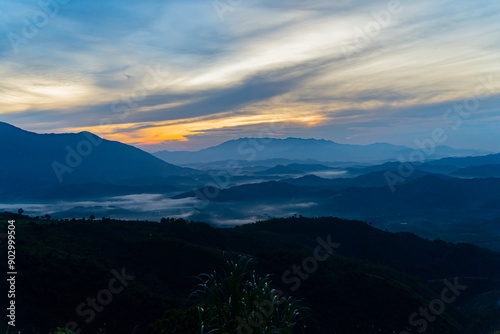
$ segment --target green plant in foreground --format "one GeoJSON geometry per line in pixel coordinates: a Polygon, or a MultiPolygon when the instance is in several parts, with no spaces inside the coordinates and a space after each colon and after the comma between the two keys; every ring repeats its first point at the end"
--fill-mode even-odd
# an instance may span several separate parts
{"type": "Polygon", "coordinates": [[[248,267],[251,259],[242,256],[237,262],[227,261],[225,269],[220,274],[215,271],[211,274],[203,274],[197,277],[202,281],[192,295],[202,301],[197,305],[200,327],[198,333],[258,333],[262,334],[275,333],[291,333],[300,317],[300,312],[305,310],[298,301],[290,297],[284,298],[280,292],[272,288],[270,276],[259,277],[249,271],[248,267]]]}
{"type": "Polygon", "coordinates": [[[242,256],[237,262],[227,261],[224,269],[219,272],[215,271],[211,274],[202,274],[197,277],[201,282],[191,296],[198,304],[186,309],[169,309],[163,318],[153,323],[152,328],[154,333],[211,334],[268,334],[275,333],[290,334],[297,324],[306,309],[300,305],[299,301],[289,297],[283,297],[281,292],[272,288],[270,276],[260,277],[249,270],[249,264],[252,260],[242,256]]]}

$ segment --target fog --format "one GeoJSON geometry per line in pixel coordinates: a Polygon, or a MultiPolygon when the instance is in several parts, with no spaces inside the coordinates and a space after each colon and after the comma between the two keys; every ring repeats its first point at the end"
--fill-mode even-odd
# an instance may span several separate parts
{"type": "Polygon", "coordinates": [[[250,205],[244,204],[237,205],[226,203],[210,203],[210,208],[205,209],[205,203],[194,197],[181,199],[175,199],[165,198],[165,194],[133,194],[135,195],[119,196],[87,201],[60,201],[52,203],[26,203],[10,204],[0,203],[0,211],[16,212],[20,208],[24,209],[24,214],[32,217],[49,215],[54,219],[88,218],[92,214],[98,219],[102,217],[129,220],[141,220],[160,221],[162,217],[184,218],[198,220],[222,226],[231,226],[245,224],[274,217],[283,217],[302,214],[314,215],[312,209],[318,204],[313,202],[285,204],[281,203],[257,204],[250,205]]]}
{"type": "Polygon", "coordinates": [[[111,197],[98,200],[88,201],[60,201],[52,203],[26,203],[8,204],[0,203],[0,211],[16,212],[20,208],[24,209],[24,214],[31,216],[42,216],[49,214],[52,218],[65,219],[88,217],[93,214],[96,218],[104,217],[119,219],[137,219],[159,221],[163,217],[187,217],[192,213],[193,209],[197,204],[198,200],[194,198],[176,199],[165,198],[163,194],[136,194],[132,195],[111,197]]]}

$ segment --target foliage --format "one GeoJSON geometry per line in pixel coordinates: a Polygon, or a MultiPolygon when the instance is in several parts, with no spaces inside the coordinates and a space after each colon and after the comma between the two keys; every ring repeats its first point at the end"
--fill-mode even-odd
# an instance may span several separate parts
{"type": "Polygon", "coordinates": [[[183,333],[187,334],[232,333],[258,333],[262,334],[281,333],[290,334],[306,309],[295,298],[282,296],[282,292],[271,288],[271,280],[269,275],[262,277],[250,271],[249,266],[252,260],[244,256],[240,256],[237,262],[227,260],[224,269],[220,272],[214,271],[210,274],[202,274],[197,277],[201,282],[190,296],[198,301],[197,305],[184,310],[169,310],[163,319],[156,322],[152,325],[158,333],[183,333]]]}
{"type": "MultiPolygon", "coordinates": [[[[241,280],[241,296],[254,289],[253,298],[261,300],[276,288],[302,301],[310,310],[306,319],[307,333],[328,333],[385,334],[398,333],[408,327],[408,316],[441,295],[444,277],[479,277],[462,282],[470,287],[455,303],[447,305],[445,313],[429,326],[426,333],[453,334],[461,333],[491,334],[498,323],[500,279],[500,254],[470,245],[425,240],[411,234],[387,233],[376,229],[363,222],[328,217],[316,218],[295,217],[269,220],[236,228],[215,228],[207,224],[172,218],[164,219],[162,224],[146,221],[94,220],[39,220],[12,213],[0,213],[0,231],[7,231],[7,220],[16,219],[16,264],[21,269],[16,282],[20,288],[16,291],[17,319],[23,334],[47,333],[55,325],[74,321],[85,327],[81,333],[95,333],[106,324],[107,334],[130,333],[137,327],[136,334],[151,333],[149,324],[154,322],[158,333],[199,333],[203,320],[205,334],[222,325],[213,316],[220,314],[227,319],[234,319],[229,311],[237,308],[239,316],[252,314],[251,304],[237,303],[230,292],[231,273],[237,273],[225,267],[227,259],[238,259],[238,254],[255,259],[241,280]],[[113,275],[110,270],[121,268],[138,277],[88,324],[76,311],[77,306],[106,287],[113,275]],[[320,237],[325,238],[329,235],[341,245],[329,259],[320,263],[318,269],[302,282],[298,290],[291,291],[290,286],[281,280],[283,273],[312,255],[320,237]],[[198,286],[193,298],[187,298],[197,282],[196,277],[200,273],[212,273],[198,276],[207,287],[198,286]],[[199,309],[194,303],[224,306],[199,309]],[[272,284],[262,273],[270,274],[274,278],[272,284]],[[212,272],[214,268],[226,268],[212,272]]],[[[0,283],[0,290],[8,291],[7,281],[0,283]]],[[[4,334],[7,328],[0,321],[0,329],[4,334]]],[[[277,309],[283,312],[283,304],[277,309]]]]}
{"type": "Polygon", "coordinates": [[[215,271],[211,274],[203,274],[198,277],[203,282],[198,285],[198,289],[192,295],[201,298],[201,302],[198,307],[201,327],[201,333],[234,333],[245,328],[253,327],[255,332],[263,334],[278,333],[286,334],[291,333],[299,318],[300,314],[304,309],[299,302],[291,297],[285,298],[271,286],[270,276],[260,277],[254,273],[248,274],[248,267],[251,260],[242,255],[237,262],[227,261],[226,269],[220,274],[215,271]]]}

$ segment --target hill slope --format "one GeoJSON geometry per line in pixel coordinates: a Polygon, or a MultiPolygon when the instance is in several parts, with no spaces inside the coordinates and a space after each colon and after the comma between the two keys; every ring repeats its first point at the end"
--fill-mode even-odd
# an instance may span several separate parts
{"type": "MultiPolygon", "coordinates": [[[[413,333],[419,328],[408,324],[408,317],[440,296],[444,278],[460,277],[459,283],[469,286],[454,303],[446,305],[446,312],[429,325],[428,334],[491,334],[490,329],[498,319],[500,308],[495,305],[499,297],[500,254],[470,245],[456,245],[437,240],[425,240],[410,234],[382,232],[362,222],[328,217],[274,219],[231,229],[215,229],[206,224],[166,218],[161,224],[143,221],[31,221],[29,217],[0,212],[0,225],[4,231],[7,219],[16,219],[19,268],[17,302],[17,322],[21,331],[27,334],[46,333],[73,320],[83,329],[82,333],[95,333],[105,325],[107,334],[124,333],[153,333],[147,324],[161,317],[167,309],[173,311],[192,305],[194,300],[187,297],[198,282],[193,276],[219,268],[225,259],[235,259],[240,254],[252,256],[255,260],[254,268],[257,274],[272,274],[274,286],[297,298],[303,298],[310,311],[307,321],[307,333],[369,334],[373,333],[390,334],[406,330],[413,333]],[[74,311],[88,297],[94,297],[110,283],[112,269],[132,275],[133,279],[91,323],[85,324],[85,317],[74,311]],[[313,255],[316,247],[321,244],[318,239],[340,244],[329,258],[319,263],[316,271],[310,271],[296,291],[282,276],[294,266],[305,266],[304,261],[313,255]]],[[[0,287],[5,292],[7,282],[2,280],[0,287]]]]}
{"type": "Polygon", "coordinates": [[[75,134],[38,134],[22,130],[11,125],[0,122],[0,154],[2,158],[0,165],[0,197],[11,200],[17,197],[26,198],[41,195],[44,191],[66,185],[93,183],[109,184],[135,178],[146,177],[168,177],[174,175],[185,175],[193,172],[188,169],[179,167],[165,162],[137,148],[117,142],[105,140],[88,132],[83,132],[75,134]]]}
{"type": "Polygon", "coordinates": [[[491,177],[500,178],[500,164],[491,164],[489,165],[471,166],[460,169],[451,174],[454,175],[464,177],[486,178],[491,177]]]}

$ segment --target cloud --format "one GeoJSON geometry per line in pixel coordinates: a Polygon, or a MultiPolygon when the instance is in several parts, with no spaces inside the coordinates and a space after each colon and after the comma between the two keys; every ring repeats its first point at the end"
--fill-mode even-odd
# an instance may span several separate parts
{"type": "MultiPolygon", "coordinates": [[[[239,128],[242,133],[256,131],[278,113],[282,113],[291,125],[288,130],[298,136],[309,137],[313,134],[329,139],[364,137],[379,141],[398,140],[387,133],[398,133],[404,127],[405,137],[421,134],[421,122],[435,122],[442,114],[442,106],[472,96],[480,76],[491,74],[500,79],[499,51],[500,5],[492,1],[401,1],[397,11],[392,12],[388,1],[313,1],[268,1],[244,0],[220,19],[211,1],[105,1],[71,2],[60,6],[57,14],[26,44],[19,45],[19,53],[12,55],[8,32],[22,33],[23,21],[41,10],[37,2],[6,0],[4,8],[10,15],[1,14],[0,37],[0,116],[3,120],[32,130],[54,132],[90,130],[111,138],[139,145],[168,147],[174,141],[192,140],[196,147],[204,135],[216,136],[220,141],[232,138],[239,128]],[[168,75],[167,84],[148,92],[123,118],[112,111],[113,103],[131,97],[148,74],[147,68],[158,68],[168,75]],[[338,127],[357,128],[359,133],[350,135],[338,127]],[[112,123],[103,131],[99,124],[106,118],[112,123]],[[373,126],[359,126],[372,122],[373,126]]],[[[498,111],[493,108],[487,112],[493,119],[498,111]]]]}

